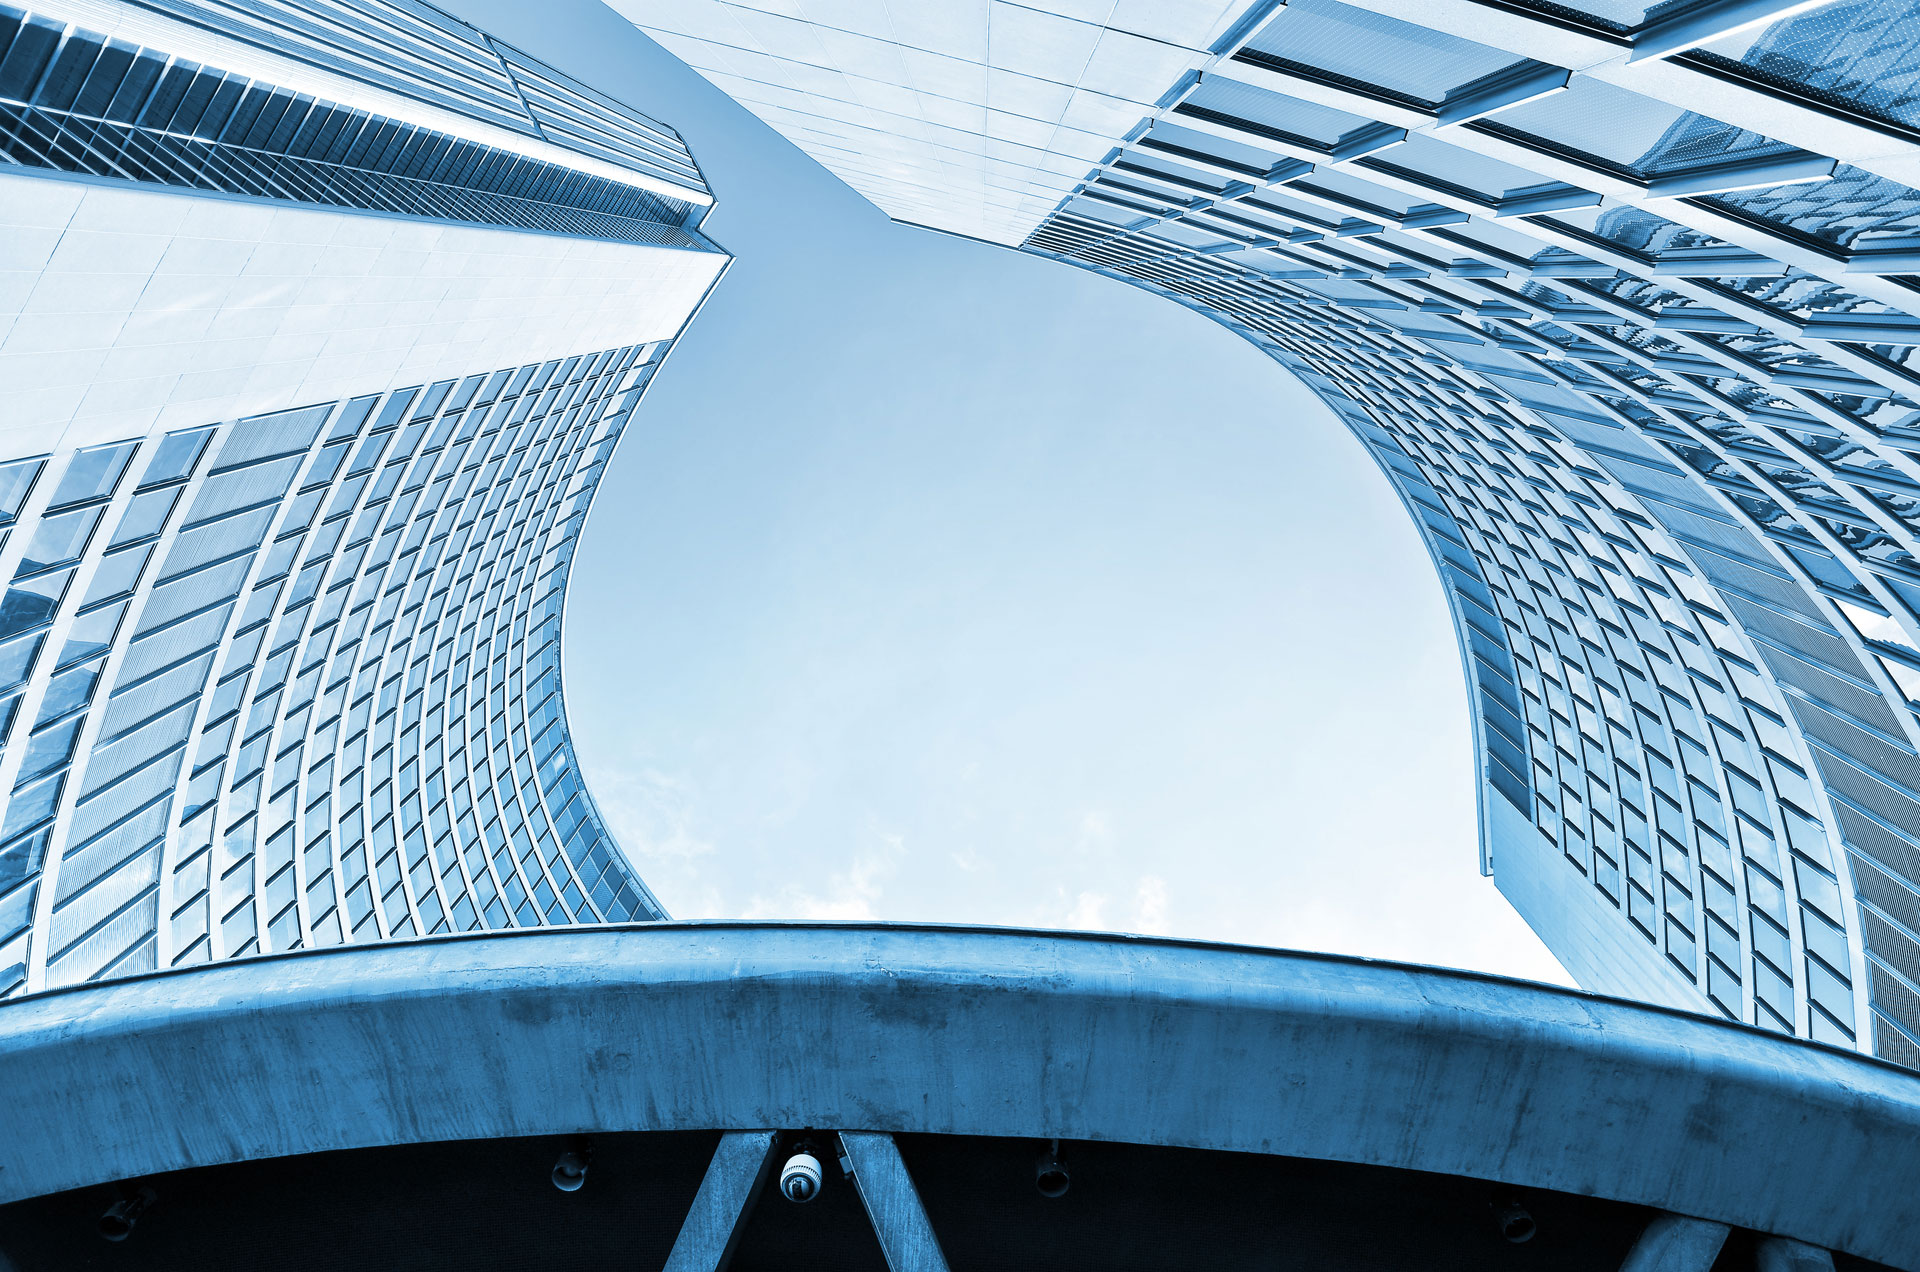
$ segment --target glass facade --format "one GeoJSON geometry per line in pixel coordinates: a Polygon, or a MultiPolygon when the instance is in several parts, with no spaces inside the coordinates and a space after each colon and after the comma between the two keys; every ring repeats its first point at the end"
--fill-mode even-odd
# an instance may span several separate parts
{"type": "Polygon", "coordinates": [[[342,77],[505,130],[525,141],[549,142],[575,154],[607,161],[626,174],[680,186],[682,196],[700,203],[711,203],[695,161],[674,130],[444,11],[417,0],[135,0],[121,12],[144,11],[169,16],[271,55],[282,55],[342,77]]]}
{"type": "MultiPolygon", "coordinates": [[[[697,241],[682,228],[705,210],[698,204],[363,109],[327,101],[260,78],[182,59],[163,47],[133,45],[52,16],[0,5],[0,155],[22,166],[216,192],[633,242],[689,247],[697,241]]],[[[690,156],[662,145],[652,159],[673,181],[698,180],[690,156]]],[[[658,128],[631,111],[622,121],[635,149],[658,128]]]]}
{"type": "MultiPolygon", "coordinates": [[[[250,954],[450,932],[665,917],[612,840],[581,780],[565,726],[558,641],[570,554],[607,459],[672,338],[640,338],[424,382],[363,377],[357,393],[183,427],[173,421],[109,441],[76,426],[43,452],[0,456],[0,939],[0,996],[250,954]]],[[[697,253],[709,280],[726,258],[697,232],[711,197],[673,132],[413,0],[228,5],[85,5],[80,16],[0,7],[0,154],[47,180],[321,209],[320,242],[363,242],[367,214],[595,239],[595,260],[652,278],[697,253]],[[236,71],[255,45],[282,59],[236,71]]],[[[474,283],[460,337],[477,349],[523,321],[474,283]]],[[[313,348],[370,337],[353,318],[353,286],[335,282],[339,304],[306,322],[313,348]]],[[[212,325],[240,331],[274,299],[273,288],[234,289],[212,325]]],[[[630,325],[677,331],[701,294],[681,281],[672,295],[630,325]]],[[[418,238],[416,278],[458,272],[460,246],[438,267],[432,238],[418,238]]]]}
{"type": "Polygon", "coordinates": [[[620,857],[581,783],[563,722],[558,649],[562,591],[573,541],[606,459],[664,347],[619,349],[72,453],[63,463],[29,459],[0,468],[12,512],[12,582],[0,602],[10,796],[0,834],[0,975],[9,987],[53,985],[249,953],[476,928],[662,917],[658,905],[620,857]]]}
{"type": "MultiPolygon", "coordinates": [[[[1149,288],[1221,322],[1301,378],[1376,456],[1426,538],[1453,608],[1476,711],[1486,868],[1584,985],[1674,1003],[1920,1065],[1920,325],[1920,155],[1911,126],[1913,3],[1591,5],[1378,0],[1119,7],[1106,23],[1078,21],[1083,45],[1164,21],[1195,55],[1148,93],[1062,199],[1011,234],[979,232],[976,208],[895,201],[801,119],[809,74],[831,69],[871,100],[884,82],[926,97],[944,91],[911,39],[869,24],[811,44],[742,3],[725,24],[664,0],[618,0],[615,5],[901,219],[983,236],[1149,288]],[[871,43],[901,47],[889,65],[871,43]]],[[[989,90],[1017,72],[1084,88],[1093,66],[1025,71],[997,35],[940,51],[971,64],[989,90]]],[[[964,142],[875,109],[899,156],[933,170],[964,142]]],[[[990,112],[978,152],[1013,168],[1048,155],[990,112]]],[[[1076,22],[1069,6],[1041,3],[1061,30],[1076,22]]]]}

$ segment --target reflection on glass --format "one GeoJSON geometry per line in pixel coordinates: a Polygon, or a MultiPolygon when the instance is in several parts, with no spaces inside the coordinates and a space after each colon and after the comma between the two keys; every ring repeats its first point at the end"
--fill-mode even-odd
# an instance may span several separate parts
{"type": "Polygon", "coordinates": [[[78,615],[70,627],[68,637],[56,665],[62,666],[104,651],[110,647],[113,636],[126,606],[125,601],[78,615]]]}
{"type": "Polygon", "coordinates": [[[18,573],[30,573],[78,560],[104,509],[96,506],[44,517],[40,522],[22,555],[18,573]]]}
{"type": "Polygon", "coordinates": [[[0,601],[0,640],[51,621],[73,572],[69,569],[12,586],[0,601]]]}
{"type": "Polygon", "coordinates": [[[75,717],[36,732],[29,740],[18,777],[19,782],[25,783],[64,766],[71,754],[75,739],[84,722],[84,717],[75,717]]]}
{"type": "Polygon", "coordinates": [[[1742,217],[1770,223],[1793,234],[1842,248],[1868,246],[1858,240],[1875,235],[1905,236],[1920,232],[1920,190],[1842,163],[1836,167],[1829,181],[1776,186],[1721,195],[1706,201],[1742,217]]]}
{"type": "Polygon", "coordinates": [[[213,430],[208,428],[168,434],[161,442],[141,478],[141,487],[147,487],[182,478],[189,475],[213,430]]]}
{"type": "Polygon", "coordinates": [[[48,507],[57,509],[69,504],[111,495],[137,444],[131,441],[115,445],[96,447],[76,452],[70,459],[60,482],[50,499],[48,507]]]}
{"type": "Polygon", "coordinates": [[[1786,92],[1856,113],[1920,129],[1920,26],[1910,5],[1886,0],[1843,0],[1767,25],[1759,26],[1705,46],[1695,56],[1786,92]]]}
{"type": "Polygon", "coordinates": [[[39,719],[42,723],[57,719],[78,708],[86,705],[90,700],[101,669],[101,664],[73,667],[54,676],[50,682],[41,703],[39,719]]]}
{"type": "Polygon", "coordinates": [[[42,466],[42,460],[23,460],[0,465],[0,524],[10,523],[18,514],[20,507],[42,466]]]}
{"type": "Polygon", "coordinates": [[[113,533],[110,546],[135,541],[159,533],[179,495],[177,487],[140,492],[135,495],[128,505],[113,533]]]}

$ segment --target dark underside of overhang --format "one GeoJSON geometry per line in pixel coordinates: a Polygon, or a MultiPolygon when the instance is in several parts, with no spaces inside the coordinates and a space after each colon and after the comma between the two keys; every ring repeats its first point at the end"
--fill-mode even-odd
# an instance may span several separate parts
{"type": "MultiPolygon", "coordinates": [[[[462,1272],[502,1269],[614,1268],[650,1272],[663,1267],[719,1138],[717,1132],[595,1134],[585,1187],[562,1193],[548,1178],[566,1139],[506,1139],[365,1149],[179,1171],[126,1185],[80,1189],[0,1207],[0,1265],[12,1272],[106,1269],[462,1272]],[[140,1197],[144,1187],[153,1198],[124,1241],[102,1239],[100,1217],[120,1199],[140,1197]]],[[[897,1141],[950,1266],[956,1272],[1045,1269],[1049,1272],[1119,1272],[1189,1268],[1453,1272],[1616,1272],[1652,1212],[1637,1206],[1443,1175],[1274,1156],[1075,1142],[1060,1146],[1072,1183],[1064,1197],[1043,1198],[1034,1183],[1041,1141],[902,1134],[897,1141]],[[1502,1237],[1493,1206],[1511,1199],[1530,1213],[1538,1230],[1521,1245],[1502,1237]]],[[[886,1264],[855,1187],[834,1167],[831,1134],[815,1134],[827,1164],[827,1186],[815,1201],[798,1205],[763,1187],[746,1217],[730,1267],[736,1272],[886,1272],[886,1264]]],[[[1754,1237],[1736,1232],[1713,1272],[1746,1272],[1754,1265],[1754,1237]]],[[[1840,1256],[1839,1272],[1865,1272],[1877,1266],[1840,1256]]]]}

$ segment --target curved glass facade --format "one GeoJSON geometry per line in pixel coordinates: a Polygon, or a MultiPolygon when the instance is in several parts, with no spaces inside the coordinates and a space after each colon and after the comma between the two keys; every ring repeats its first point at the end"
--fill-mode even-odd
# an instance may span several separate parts
{"type": "Polygon", "coordinates": [[[41,987],[243,954],[477,928],[662,917],[658,905],[618,854],[580,781],[563,721],[558,646],[562,592],[573,541],[605,462],[664,346],[614,350],[134,441],[0,467],[15,521],[5,555],[14,572],[0,605],[0,661],[9,690],[0,711],[11,723],[0,780],[12,779],[0,846],[0,971],[11,988],[41,987]]]}
{"type": "Polygon", "coordinates": [[[1920,152],[1910,123],[1912,3],[1587,5],[1401,0],[1122,6],[1103,24],[1051,3],[1031,6],[1029,44],[1003,37],[1002,4],[960,7],[905,34],[859,26],[811,44],[776,22],[712,22],[663,0],[615,4],[898,218],[984,237],[1149,287],[1230,327],[1312,387],[1378,459],[1425,536],[1452,603],[1472,690],[1481,760],[1484,865],[1583,985],[1691,1007],[1920,1064],[1920,316],[1920,152]],[[1067,152],[1090,154],[1049,209],[1030,211],[1067,152]],[[919,108],[880,104],[887,83],[919,93],[919,108]],[[823,49],[849,92],[820,88],[823,49]],[[1150,38],[1169,58],[1120,57],[1150,38]]]}
{"type": "Polygon", "coordinates": [[[558,639],[571,550],[607,460],[644,388],[727,259],[697,228],[711,197],[676,134],[416,0],[348,0],[320,5],[56,3],[0,16],[0,251],[27,282],[0,320],[6,419],[0,422],[0,990],[1,995],[251,954],[439,933],[665,917],[615,845],[580,779],[564,721],[558,639]]]}

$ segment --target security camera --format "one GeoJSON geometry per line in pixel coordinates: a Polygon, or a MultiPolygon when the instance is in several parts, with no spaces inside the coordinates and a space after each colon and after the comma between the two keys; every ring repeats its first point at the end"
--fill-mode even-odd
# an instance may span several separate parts
{"type": "Polygon", "coordinates": [[[577,1191],[583,1187],[591,1159],[591,1148],[584,1138],[576,1141],[558,1157],[551,1171],[551,1180],[555,1188],[564,1192],[577,1191]]]}
{"type": "Polygon", "coordinates": [[[805,1203],[815,1198],[821,1190],[823,1178],[821,1163],[807,1147],[803,1147],[787,1160],[781,1172],[779,1184],[781,1193],[789,1200],[798,1203],[805,1203]]]}
{"type": "Polygon", "coordinates": [[[1532,1214],[1515,1199],[1510,1197],[1499,1197],[1490,1204],[1500,1234],[1508,1243],[1519,1244],[1529,1241],[1536,1234],[1537,1226],[1532,1214]]]}
{"type": "Polygon", "coordinates": [[[127,1239],[141,1214],[157,1200],[157,1195],[151,1187],[143,1185],[132,1196],[124,1196],[105,1211],[97,1222],[97,1231],[102,1238],[111,1242],[120,1242],[127,1239]]]}
{"type": "Polygon", "coordinates": [[[1036,1164],[1036,1187],[1042,1196],[1051,1199],[1056,1199],[1066,1194],[1070,1185],[1070,1177],[1059,1157],[1059,1140],[1050,1140],[1049,1149],[1041,1155],[1036,1164]]]}

